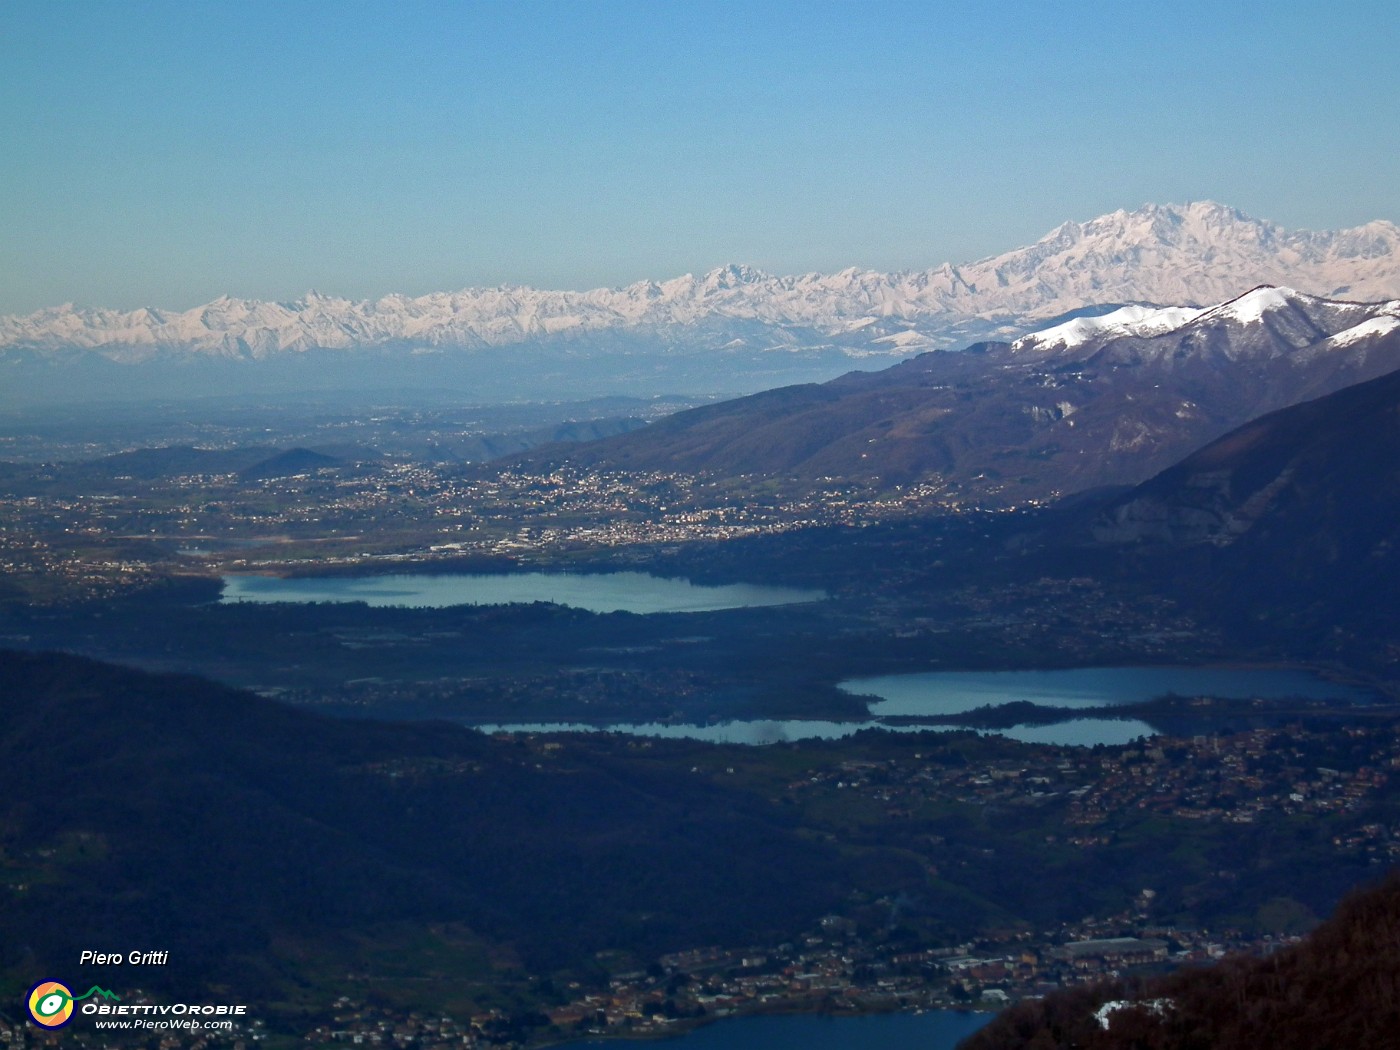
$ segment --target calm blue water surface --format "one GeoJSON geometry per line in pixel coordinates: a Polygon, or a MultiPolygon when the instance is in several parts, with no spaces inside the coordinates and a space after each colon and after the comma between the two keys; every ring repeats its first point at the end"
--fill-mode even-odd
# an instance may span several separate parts
{"type": "Polygon", "coordinates": [[[848,693],[880,697],[869,709],[877,717],[958,714],[986,706],[1025,701],[1049,707],[1081,708],[1142,702],[1169,694],[1243,699],[1304,697],[1365,703],[1373,698],[1365,690],[1325,680],[1310,672],[1286,668],[1176,667],[1107,667],[1038,671],[965,672],[934,672],[849,679],[837,685],[848,693]]]}
{"type": "Polygon", "coordinates": [[[612,1050],[627,1046],[666,1046],[681,1050],[953,1050],[957,1042],[983,1027],[995,1015],[950,1011],[933,1011],[922,1014],[903,1013],[836,1017],[809,1014],[743,1017],[723,1020],[688,1033],[678,1039],[636,1041],[594,1040],[575,1045],[612,1050]]]}
{"type": "MultiPolygon", "coordinates": [[[[1265,668],[1194,667],[1120,667],[1038,671],[978,672],[937,672],[845,680],[838,687],[856,695],[880,697],[870,704],[871,719],[850,721],[757,719],[702,725],[657,723],[633,724],[540,723],[479,726],[487,732],[617,732],[633,735],[704,740],[709,742],[762,745],[807,739],[836,739],[870,728],[896,732],[945,731],[966,727],[883,721],[892,715],[913,718],[953,714],[1020,701],[1071,709],[1135,703],[1169,694],[1231,698],[1307,698],[1363,704],[1375,699],[1365,690],[1325,680],[1308,671],[1265,668]]],[[[1048,725],[1020,725],[1005,729],[987,730],[1027,743],[1075,746],[1118,745],[1157,734],[1151,724],[1138,719],[1076,718],[1048,725]]]]}
{"type": "Polygon", "coordinates": [[[364,602],[372,606],[440,608],[458,605],[492,605],[544,601],[600,613],[622,611],[641,614],[712,611],[755,606],[774,606],[826,599],[825,591],[745,584],[702,586],[686,580],[633,572],[578,574],[537,572],[490,574],[410,574],[351,577],[285,578],[257,575],[226,575],[221,601],[230,602],[364,602]]]}
{"type": "MultiPolygon", "coordinates": [[[[487,724],[475,726],[485,732],[523,732],[546,733],[579,732],[615,732],[629,735],[760,746],[809,739],[840,739],[869,728],[893,732],[953,731],[964,727],[941,725],[893,724],[876,720],[840,722],[820,720],[768,720],[758,719],[700,725],[677,723],[612,723],[608,724],[558,723],[487,724]]],[[[1157,731],[1141,720],[1076,719],[1050,725],[1013,727],[994,731],[1004,736],[1030,743],[1085,746],[1126,744],[1140,737],[1150,737],[1157,731]]]]}
{"type": "MultiPolygon", "coordinates": [[[[846,692],[871,698],[868,720],[838,722],[814,720],[751,720],[708,725],[636,724],[525,724],[481,727],[490,730],[553,732],[602,730],[649,736],[688,738],[727,743],[764,744],[814,738],[840,738],[870,727],[893,731],[946,730],[958,727],[891,724],[883,719],[951,715],[1019,701],[1071,709],[1135,703],[1170,694],[1230,698],[1307,698],[1362,703],[1373,699],[1365,690],[1327,681],[1302,670],[1189,666],[1083,668],[1051,671],[933,672],[846,679],[837,685],[846,692]]],[[[503,574],[411,574],[359,577],[282,578],[258,575],[225,575],[222,602],[364,602],[373,606],[424,607],[550,602],[597,612],[667,613],[711,611],[824,600],[827,594],[817,590],[738,584],[712,587],[635,572],[580,574],[534,572],[503,574]]],[[[1048,725],[1023,725],[996,731],[1023,742],[1065,745],[1123,744],[1156,732],[1147,722],[1133,719],[1081,718],[1048,725]]]]}

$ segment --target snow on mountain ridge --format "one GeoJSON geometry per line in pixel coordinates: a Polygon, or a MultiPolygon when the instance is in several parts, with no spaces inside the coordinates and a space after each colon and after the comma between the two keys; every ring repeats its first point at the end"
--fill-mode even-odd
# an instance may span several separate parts
{"type": "Polygon", "coordinates": [[[1240,324],[1248,324],[1260,322],[1266,314],[1288,308],[1301,298],[1308,298],[1290,288],[1267,286],[1260,286],[1236,298],[1204,312],[1201,316],[1228,318],[1240,324]]]}
{"type": "Polygon", "coordinates": [[[1307,359],[1388,335],[1400,325],[1396,302],[1364,303],[1311,296],[1290,288],[1265,285],[1206,309],[1129,306],[1100,316],[1082,317],[1020,337],[1010,347],[1015,354],[1051,356],[1066,354],[1079,361],[1097,356],[1121,364],[1201,358],[1235,361],[1245,359],[1263,360],[1297,355],[1307,359]]]}
{"type": "Polygon", "coordinates": [[[1290,231],[1211,201],[1117,211],[1083,223],[1065,222],[1033,245],[963,265],[893,273],[848,268],[836,273],[777,276],[737,263],[704,273],[588,291],[550,291],[521,286],[467,289],[412,297],[395,294],[360,303],[312,292],[293,302],[275,303],[225,297],[187,311],[82,309],[67,305],[0,320],[0,348],[37,350],[90,349],[116,360],[137,361],[165,352],[260,358],[281,352],[403,345],[471,350],[625,329],[664,332],[682,340],[693,325],[719,330],[747,324],[786,331],[784,345],[823,345],[840,336],[848,353],[907,353],[910,349],[961,345],[963,325],[995,326],[1051,317],[1105,302],[1200,304],[1223,302],[1262,282],[1291,285],[1324,296],[1377,299],[1400,296],[1400,228],[1381,220],[1340,232],[1290,231]]]}
{"type": "Polygon", "coordinates": [[[1205,311],[1190,307],[1174,307],[1156,308],[1140,305],[1129,305],[1102,315],[1076,318],[1053,327],[1035,332],[1016,340],[1011,346],[1014,353],[1029,350],[1071,349],[1097,338],[1126,335],[1145,336],[1163,334],[1174,330],[1199,316],[1205,311]]]}
{"type": "Polygon", "coordinates": [[[1400,319],[1389,314],[1370,318],[1352,327],[1334,335],[1328,339],[1329,348],[1340,349],[1370,339],[1384,337],[1400,328],[1400,319]]]}

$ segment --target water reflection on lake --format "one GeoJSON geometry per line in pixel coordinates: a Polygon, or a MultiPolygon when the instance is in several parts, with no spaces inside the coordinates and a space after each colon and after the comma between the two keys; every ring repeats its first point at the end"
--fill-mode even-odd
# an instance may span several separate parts
{"type": "MultiPolygon", "coordinates": [[[[677,1040],[667,1039],[665,1045],[676,1050],[896,1050],[953,1050],[957,1043],[989,1023],[994,1014],[937,1010],[924,1013],[893,1013],[862,1016],[831,1016],[811,1014],[745,1016],[720,1021],[692,1031],[677,1040]]],[[[621,1044],[617,1040],[591,1040],[580,1046],[613,1050],[621,1044]]],[[[626,1045],[649,1046],[661,1040],[628,1041],[626,1045]]]]}
{"type": "MultiPolygon", "coordinates": [[[[840,739],[868,729],[896,732],[942,732],[963,730],[967,727],[920,724],[893,724],[877,720],[840,722],[816,720],[741,720],[705,725],[658,723],[615,723],[598,725],[583,723],[528,723],[479,725],[474,727],[488,733],[505,732],[555,733],[574,732],[613,732],[629,735],[759,746],[810,739],[840,739]]],[[[1078,719],[1044,726],[1019,726],[994,732],[1024,742],[1072,746],[1115,745],[1156,734],[1154,728],[1141,720],[1078,719]]]]}
{"type": "Polygon", "coordinates": [[[474,726],[485,732],[528,732],[551,733],[576,732],[612,732],[630,735],[674,739],[689,739],[715,743],[755,745],[765,745],[807,739],[837,739],[849,736],[863,729],[873,728],[912,731],[921,727],[892,726],[878,722],[841,722],[817,720],[760,720],[731,721],[704,725],[677,723],[619,723],[595,724],[575,722],[496,724],[474,726]]]}
{"type": "Polygon", "coordinates": [[[1296,669],[1179,666],[1173,667],[1102,667],[1036,671],[932,672],[849,679],[837,685],[848,693],[881,698],[869,708],[878,717],[948,715],[1020,701],[1051,707],[1080,708],[1139,703],[1170,694],[1242,699],[1303,697],[1364,703],[1372,698],[1365,690],[1325,680],[1312,673],[1296,669]]]}
{"type": "Polygon", "coordinates": [[[780,605],[823,600],[828,595],[818,590],[747,584],[704,586],[683,579],[659,577],[637,571],[581,574],[532,572],[479,574],[404,574],[352,577],[285,578],[257,575],[225,575],[222,602],[360,602],[379,607],[443,608],[453,606],[548,602],[601,613],[622,611],[641,614],[713,611],[747,607],[780,605]]]}
{"type": "MultiPolygon", "coordinates": [[[[1050,671],[944,672],[849,679],[839,687],[856,695],[882,697],[870,704],[871,719],[846,721],[754,719],[703,725],[660,723],[632,724],[535,723],[478,726],[487,732],[616,732],[631,735],[749,745],[763,745],[809,739],[839,739],[869,728],[895,732],[950,731],[972,727],[918,722],[918,718],[961,714],[980,708],[1018,702],[1070,709],[1081,709],[1142,702],[1169,694],[1231,698],[1307,698],[1364,704],[1374,698],[1362,689],[1325,680],[1310,672],[1288,669],[1200,667],[1127,668],[1088,668],[1050,671]]],[[[1137,718],[1091,717],[989,730],[1022,742],[1068,746],[1119,745],[1158,733],[1150,723],[1137,718]]]]}

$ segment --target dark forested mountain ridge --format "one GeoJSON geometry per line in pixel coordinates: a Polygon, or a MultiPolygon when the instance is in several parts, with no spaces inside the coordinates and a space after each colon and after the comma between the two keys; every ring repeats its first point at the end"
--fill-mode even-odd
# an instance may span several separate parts
{"type": "Polygon", "coordinates": [[[1392,874],[1384,883],[1346,899],[1333,916],[1302,943],[1266,958],[1230,959],[1208,969],[1187,970],[1131,987],[1119,982],[1055,993],[1044,999],[1017,1004],[962,1044],[960,1050],[1179,1050],[1316,1050],[1335,1047],[1350,1050],[1390,1050],[1397,1045],[1400,1021],[1400,875],[1392,874]]]}
{"type": "Polygon", "coordinates": [[[1384,554],[1388,535],[1396,526],[1393,501],[1400,495],[1400,371],[1265,416],[1226,435],[1113,502],[1095,527],[1096,538],[1104,542],[1232,545],[1247,540],[1254,543],[1286,526],[1297,539],[1328,537],[1327,545],[1384,554]]]}
{"type": "Polygon", "coordinates": [[[1394,585],[1400,566],[1400,371],[1269,414],[1224,436],[1099,510],[1087,525],[1097,544],[1106,549],[1140,554],[1149,571],[1177,574],[1179,583],[1224,613],[1269,629],[1290,624],[1323,634],[1364,636],[1381,647],[1400,638],[1400,606],[1394,585]]]}
{"type": "Polygon", "coordinates": [[[1079,318],[1011,344],[982,343],[960,353],[932,352],[875,373],[854,372],[824,384],[788,387],[677,414],[638,431],[579,447],[532,456],[531,463],[557,459],[611,468],[862,481],[890,485],[922,481],[938,486],[948,504],[1016,505],[1107,485],[1139,483],[1229,430],[1263,414],[1400,368],[1400,303],[1363,304],[1321,299],[1284,289],[1264,287],[1207,310],[1126,308],[1098,318],[1079,318]]]}
{"type": "MultiPolygon", "coordinates": [[[[506,743],[448,724],[399,725],[323,718],[195,678],[151,675],[63,655],[0,653],[0,867],[23,891],[0,893],[0,976],[73,969],[82,949],[98,945],[157,946],[179,962],[165,976],[187,989],[215,979],[253,987],[276,972],[288,942],[320,947],[399,924],[451,923],[471,941],[545,972],[618,947],[647,955],[786,932],[829,909],[860,876],[834,850],[808,842],[761,800],[719,787],[703,777],[680,778],[597,752],[581,763],[549,748],[506,743]]],[[[141,982],[160,981],[163,974],[142,972],[141,982]]]]}

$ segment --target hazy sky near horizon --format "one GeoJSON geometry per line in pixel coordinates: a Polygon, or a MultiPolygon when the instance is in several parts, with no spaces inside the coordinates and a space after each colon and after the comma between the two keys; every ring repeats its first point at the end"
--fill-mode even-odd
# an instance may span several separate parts
{"type": "Polygon", "coordinates": [[[1142,205],[1212,198],[1290,227],[1333,229],[1400,214],[1400,6],[1390,2],[1276,3],[893,3],[757,2],[199,3],[3,0],[0,20],[0,315],[71,302],[90,306],[188,308],[223,294],[285,301],[312,289],[352,298],[517,283],[553,288],[612,286],[742,262],[775,272],[920,268],[975,259],[1032,242],[1060,222],[1142,205]]]}

